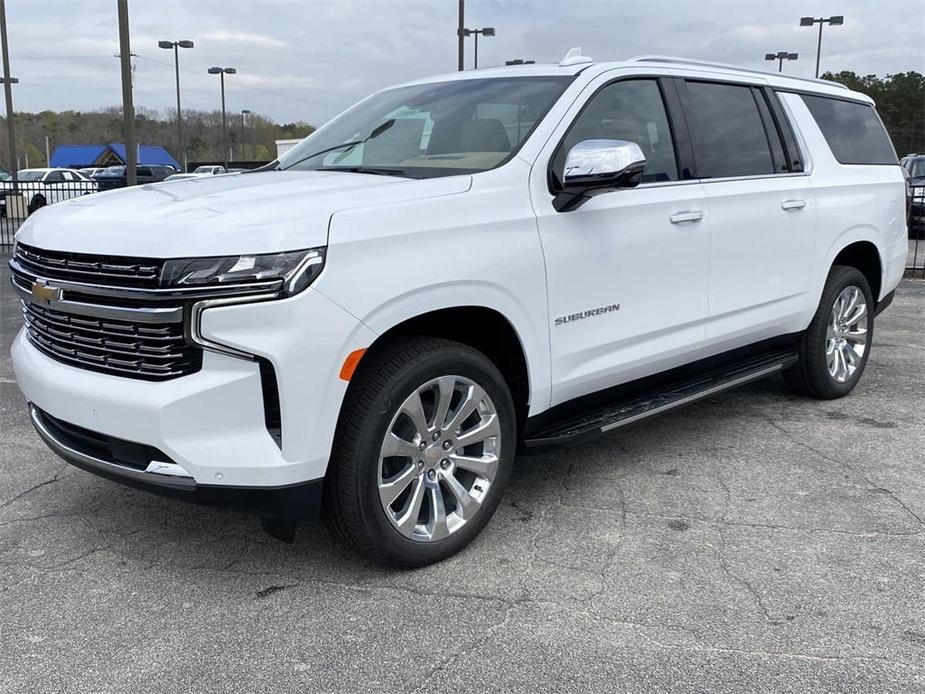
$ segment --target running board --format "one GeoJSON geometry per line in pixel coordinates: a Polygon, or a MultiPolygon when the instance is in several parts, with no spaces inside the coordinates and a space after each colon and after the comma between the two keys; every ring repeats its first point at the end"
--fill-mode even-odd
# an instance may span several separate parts
{"type": "Polygon", "coordinates": [[[552,422],[529,435],[524,442],[527,447],[532,448],[560,445],[597,437],[607,432],[768,376],[781,371],[797,361],[797,354],[791,350],[779,350],[729,364],[726,367],[664,385],[647,393],[616,401],[602,407],[552,422]]]}

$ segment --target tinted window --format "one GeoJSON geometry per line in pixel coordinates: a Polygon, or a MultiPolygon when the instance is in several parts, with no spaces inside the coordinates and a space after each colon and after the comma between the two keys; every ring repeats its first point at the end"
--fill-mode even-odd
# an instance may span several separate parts
{"type": "Polygon", "coordinates": [[[65,178],[62,172],[55,171],[49,173],[44,179],[46,183],[57,183],[64,182],[65,178]]]}
{"type": "Polygon", "coordinates": [[[815,119],[836,159],[842,164],[895,164],[897,159],[890,140],[872,106],[865,104],[823,97],[803,95],[803,100],[815,119]]]}
{"type": "Polygon", "coordinates": [[[616,82],[605,87],[594,95],[573,123],[557,153],[553,165],[553,171],[558,174],[562,171],[568,150],[581,141],[595,139],[625,140],[638,144],[646,157],[646,166],[642,178],[643,182],[669,181],[679,179],[674,146],[667,115],[658,84],[655,80],[630,80],[616,82]]]}
{"type": "Polygon", "coordinates": [[[751,87],[701,82],[688,82],[687,87],[692,113],[688,115],[689,123],[694,130],[693,140],[695,159],[699,178],[715,178],[771,174],[775,171],[767,136],[751,87]]]}

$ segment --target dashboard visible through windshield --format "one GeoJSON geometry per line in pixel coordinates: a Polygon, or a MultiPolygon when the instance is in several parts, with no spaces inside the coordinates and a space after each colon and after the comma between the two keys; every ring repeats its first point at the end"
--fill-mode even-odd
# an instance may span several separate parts
{"type": "Polygon", "coordinates": [[[277,168],[281,170],[319,170],[346,171],[423,178],[484,171],[497,167],[512,157],[572,80],[572,75],[458,80],[401,87],[377,93],[344,112],[280,158],[277,168]]]}

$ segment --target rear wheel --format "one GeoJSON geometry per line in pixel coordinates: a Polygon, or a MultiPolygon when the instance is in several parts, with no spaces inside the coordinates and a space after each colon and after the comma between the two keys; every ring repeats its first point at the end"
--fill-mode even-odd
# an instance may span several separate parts
{"type": "Polygon", "coordinates": [[[434,338],[406,338],[365,358],[347,394],[325,485],[325,516],[332,529],[360,552],[376,561],[403,566],[421,566],[449,557],[470,543],[491,519],[507,482],[514,459],[516,428],[512,397],[503,376],[487,357],[466,345],[434,338]]]}
{"type": "Polygon", "coordinates": [[[801,338],[799,349],[799,362],[785,373],[788,382],[801,392],[816,398],[831,399],[842,397],[851,392],[861,377],[868,359],[873,336],[874,320],[874,299],[865,276],[856,267],[834,266],[828,277],[818,309],[809,327],[801,338]]]}

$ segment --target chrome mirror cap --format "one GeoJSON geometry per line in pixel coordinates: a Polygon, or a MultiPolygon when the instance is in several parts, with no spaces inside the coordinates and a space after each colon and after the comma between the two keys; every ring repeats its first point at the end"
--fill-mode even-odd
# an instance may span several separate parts
{"type": "Polygon", "coordinates": [[[603,184],[618,184],[619,180],[636,173],[641,173],[647,161],[639,145],[634,142],[622,140],[600,140],[583,140],[572,147],[567,154],[562,179],[565,186],[603,184]]]}

